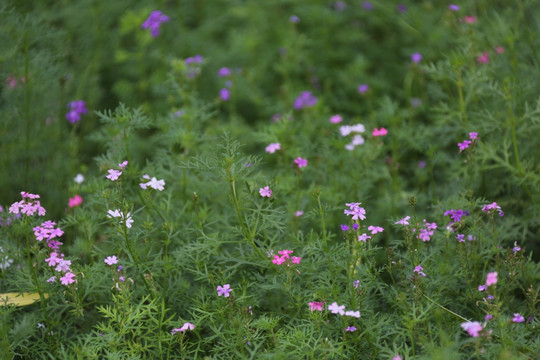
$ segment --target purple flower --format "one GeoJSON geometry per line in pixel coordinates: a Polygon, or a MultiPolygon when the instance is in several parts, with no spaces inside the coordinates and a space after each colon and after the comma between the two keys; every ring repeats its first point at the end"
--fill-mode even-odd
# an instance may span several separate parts
{"type": "Polygon", "coordinates": [[[344,232],[349,230],[349,226],[347,225],[342,225],[344,224],[340,225],[342,231],[344,232]]]}
{"type": "Polygon", "coordinates": [[[156,10],[157,11],[152,11],[148,18],[144,22],[141,27],[144,29],[150,29],[150,32],[152,37],[157,37],[160,33],[160,29],[161,23],[169,21],[169,17],[165,15],[160,11],[156,10]]]}
{"type": "Polygon", "coordinates": [[[474,140],[478,138],[478,133],[476,132],[470,132],[469,135],[470,140],[474,140]]]}
{"type": "Polygon", "coordinates": [[[458,241],[459,242],[464,242],[464,234],[457,234],[456,238],[458,241]]]}
{"type": "Polygon", "coordinates": [[[465,140],[461,143],[456,144],[458,145],[460,151],[458,152],[460,153],[471,145],[472,141],[468,140],[465,140]]]}
{"type": "Polygon", "coordinates": [[[192,57],[190,57],[184,60],[185,64],[202,64],[204,59],[203,59],[202,55],[196,55],[192,57]]]}
{"type": "Polygon", "coordinates": [[[418,167],[422,169],[425,168],[426,164],[427,164],[426,161],[419,161],[418,163],[418,167]]]}
{"type": "Polygon", "coordinates": [[[415,63],[419,63],[422,59],[422,55],[420,53],[416,52],[411,55],[411,60],[415,63]]]}
{"type": "Polygon", "coordinates": [[[334,9],[339,12],[343,11],[347,6],[347,4],[343,1],[336,1],[334,4],[334,9]]]}
{"type": "Polygon", "coordinates": [[[453,11],[458,11],[460,10],[460,6],[452,4],[450,4],[449,7],[450,10],[453,11]]]}
{"type": "Polygon", "coordinates": [[[231,70],[229,68],[223,67],[221,68],[220,68],[218,72],[218,76],[223,77],[227,77],[231,75],[231,70]]]}
{"type": "Polygon", "coordinates": [[[410,217],[411,216],[406,216],[406,217],[394,223],[395,224],[400,224],[406,226],[404,225],[409,225],[408,219],[409,221],[410,217]]]}
{"type": "Polygon", "coordinates": [[[369,236],[365,233],[361,234],[363,235],[359,235],[358,240],[358,241],[367,242],[367,239],[371,239],[371,236],[369,236]]]}
{"type": "Polygon", "coordinates": [[[71,102],[67,105],[70,109],[70,111],[66,114],[66,118],[69,122],[73,124],[81,120],[81,114],[85,114],[88,113],[85,102],[82,100],[77,100],[72,102],[71,102]]]}
{"type": "Polygon", "coordinates": [[[347,332],[353,332],[357,330],[354,326],[349,326],[344,330],[347,332]]]}
{"type": "Polygon", "coordinates": [[[279,143],[270,143],[265,149],[266,152],[269,153],[273,153],[278,150],[281,150],[281,144],[279,143]]]}
{"type": "Polygon", "coordinates": [[[422,105],[422,100],[419,98],[411,98],[411,106],[414,108],[416,108],[422,105]]]}
{"type": "Polygon", "coordinates": [[[357,223],[353,224],[353,228],[354,230],[358,230],[359,226],[359,224],[355,224],[357,223]]]}
{"type": "Polygon", "coordinates": [[[364,94],[369,90],[369,86],[367,84],[363,84],[358,86],[358,91],[360,94],[364,94]]]}
{"type": "Polygon", "coordinates": [[[452,209],[447,211],[444,213],[444,216],[450,216],[452,220],[450,223],[450,225],[451,225],[460,221],[463,216],[467,216],[469,215],[468,212],[461,210],[463,209],[456,210],[452,209]]]}
{"type": "Polygon", "coordinates": [[[300,18],[299,17],[295,15],[291,15],[289,19],[289,22],[294,23],[298,23],[300,22],[300,18]]]}
{"type": "Polygon", "coordinates": [[[306,167],[307,167],[308,161],[307,159],[304,159],[300,157],[297,157],[294,161],[294,163],[298,165],[299,168],[306,167]]]}
{"type": "Polygon", "coordinates": [[[232,290],[229,284],[226,284],[222,286],[218,286],[217,289],[218,295],[219,297],[223,295],[225,297],[229,297],[229,294],[232,290]]]}
{"type": "Polygon", "coordinates": [[[344,210],[344,214],[352,216],[353,221],[354,220],[359,220],[357,219],[363,220],[366,218],[365,214],[367,213],[366,212],[364,208],[360,207],[361,203],[346,203],[346,206],[350,207],[349,208],[344,210]]]}
{"type": "Polygon", "coordinates": [[[364,1],[362,5],[365,10],[370,11],[374,9],[374,8],[373,4],[367,1],[364,1]]]}
{"type": "Polygon", "coordinates": [[[420,265],[419,265],[414,268],[413,272],[415,272],[422,276],[422,277],[426,277],[427,275],[422,271],[424,270],[422,266],[420,265]]]}
{"type": "Polygon", "coordinates": [[[230,98],[230,90],[226,88],[222,88],[219,93],[222,100],[224,101],[228,101],[230,98]]]}
{"type": "Polygon", "coordinates": [[[522,249],[518,246],[517,246],[516,242],[514,245],[515,245],[513,249],[511,250],[515,253],[518,252],[522,249]]]}
{"type": "Polygon", "coordinates": [[[520,313],[515,313],[513,319],[512,317],[512,322],[516,323],[520,323],[524,322],[524,317],[519,314],[520,313]]]}
{"type": "Polygon", "coordinates": [[[403,4],[398,4],[397,7],[397,9],[399,13],[403,13],[407,12],[407,7],[403,4]]]}
{"type": "Polygon", "coordinates": [[[500,206],[495,202],[494,202],[491,204],[485,205],[482,209],[483,212],[486,212],[491,215],[497,210],[501,218],[502,216],[503,218],[504,214],[500,206]]]}
{"type": "Polygon", "coordinates": [[[296,110],[299,110],[303,108],[311,107],[317,104],[318,100],[315,96],[313,96],[311,92],[307,91],[303,91],[295,100],[293,106],[296,110]]]}

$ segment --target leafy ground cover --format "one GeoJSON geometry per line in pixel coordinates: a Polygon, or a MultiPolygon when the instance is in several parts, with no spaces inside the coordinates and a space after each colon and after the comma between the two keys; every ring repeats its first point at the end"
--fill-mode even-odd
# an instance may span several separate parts
{"type": "Polygon", "coordinates": [[[530,0],[450,3],[435,1],[184,1],[11,1],[1,8],[0,74],[4,80],[0,93],[2,108],[0,173],[0,348],[7,359],[535,359],[540,352],[539,322],[540,148],[536,145],[540,127],[538,64],[540,2],[530,0]]]}

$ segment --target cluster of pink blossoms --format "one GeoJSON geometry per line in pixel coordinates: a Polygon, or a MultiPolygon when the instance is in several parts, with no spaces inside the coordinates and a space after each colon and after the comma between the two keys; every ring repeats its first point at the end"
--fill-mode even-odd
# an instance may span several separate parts
{"type": "Polygon", "coordinates": [[[289,255],[293,253],[293,251],[291,250],[282,250],[277,252],[281,255],[274,255],[273,257],[272,263],[279,265],[286,263],[288,267],[292,264],[299,264],[301,261],[301,257],[298,257],[294,256],[290,257],[289,255]]]}
{"type": "Polygon", "coordinates": [[[195,325],[188,322],[187,322],[180,328],[176,328],[172,329],[171,334],[171,335],[175,335],[175,334],[180,332],[183,333],[187,330],[194,330],[195,326],[195,325]]]}
{"type": "Polygon", "coordinates": [[[493,215],[496,212],[498,212],[500,217],[504,217],[504,213],[499,205],[495,202],[491,203],[493,204],[490,204],[483,206],[482,211],[488,213],[489,215],[493,215]]]}
{"type": "Polygon", "coordinates": [[[349,215],[347,216],[352,216],[352,220],[359,220],[357,219],[363,220],[366,218],[365,214],[367,213],[366,212],[364,208],[360,207],[361,203],[346,203],[346,206],[350,207],[349,208],[344,210],[344,214],[349,215]]]}
{"type": "Polygon", "coordinates": [[[124,168],[128,165],[128,161],[125,161],[117,165],[119,166],[121,170],[109,169],[108,172],[109,174],[105,177],[112,181],[116,181],[122,174],[124,168]]]}
{"type": "Polygon", "coordinates": [[[43,216],[46,214],[46,210],[42,207],[39,200],[40,196],[38,195],[32,194],[25,192],[21,192],[22,200],[18,202],[13,203],[9,208],[9,212],[16,215],[20,213],[28,216],[32,216],[37,212],[39,216],[43,216]]]}
{"type": "MultiPolygon", "coordinates": [[[[54,267],[54,270],[64,275],[60,277],[61,284],[68,285],[75,282],[76,275],[71,270],[71,261],[64,258],[64,254],[59,254],[57,251],[62,243],[55,238],[62,236],[64,232],[60,228],[56,227],[56,223],[51,221],[47,221],[38,226],[33,229],[37,240],[40,241],[46,240],[48,248],[53,250],[45,261],[50,267],[54,267]]],[[[53,276],[46,281],[52,283],[56,281],[57,276],[53,276]]]]}
{"type": "Polygon", "coordinates": [[[486,290],[491,286],[497,284],[498,280],[498,273],[496,272],[490,272],[492,273],[488,273],[486,277],[486,281],[484,285],[479,285],[478,287],[478,291],[482,291],[481,292],[486,290]]]}
{"type": "Polygon", "coordinates": [[[360,316],[360,311],[346,311],[345,309],[345,305],[338,305],[337,301],[332,303],[326,308],[334,314],[338,314],[342,316],[349,316],[357,318],[361,317],[360,316]]]}
{"type": "Polygon", "coordinates": [[[478,133],[474,132],[470,132],[469,135],[469,140],[465,140],[461,143],[459,143],[457,144],[459,148],[459,153],[460,153],[471,146],[472,144],[473,146],[475,141],[476,142],[478,138],[478,133]]]}

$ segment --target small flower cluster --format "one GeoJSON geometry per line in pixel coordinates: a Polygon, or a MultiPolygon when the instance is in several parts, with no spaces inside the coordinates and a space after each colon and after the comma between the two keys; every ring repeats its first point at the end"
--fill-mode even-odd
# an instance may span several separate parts
{"type": "Polygon", "coordinates": [[[165,183],[164,179],[158,180],[154,177],[150,178],[149,174],[145,174],[144,176],[143,174],[143,179],[150,180],[146,183],[140,183],[139,185],[141,189],[145,190],[149,187],[156,190],[163,191],[164,189],[165,183]]]}
{"type": "Polygon", "coordinates": [[[338,302],[334,302],[328,306],[327,309],[332,312],[330,313],[337,314],[338,314],[342,316],[348,316],[358,318],[360,317],[360,311],[346,311],[345,309],[345,305],[338,305],[338,302]]]}
{"type": "Polygon", "coordinates": [[[289,255],[293,253],[293,251],[291,250],[285,250],[287,249],[279,251],[277,252],[281,255],[273,255],[274,259],[273,257],[272,263],[279,265],[286,263],[288,267],[292,264],[299,264],[301,261],[301,257],[298,257],[294,256],[290,257],[289,255]]]}
{"type": "Polygon", "coordinates": [[[443,215],[446,216],[450,216],[450,221],[447,227],[448,231],[454,232],[457,227],[459,227],[459,225],[461,221],[464,216],[468,216],[470,215],[468,211],[465,211],[461,209],[456,210],[452,209],[445,211],[443,215]]]}
{"type": "MultiPolygon", "coordinates": [[[[371,232],[371,235],[376,235],[374,234],[380,233],[384,231],[384,228],[378,226],[374,226],[370,225],[367,230],[371,232]]],[[[367,240],[372,238],[373,237],[366,234],[368,233],[364,233],[360,235],[359,234],[358,241],[361,241],[365,243],[367,240]]]]}
{"type": "Polygon", "coordinates": [[[88,113],[85,102],[82,100],[78,100],[71,102],[67,105],[70,110],[66,115],[66,119],[71,123],[73,124],[79,122],[81,119],[81,114],[85,114],[88,113]]]}
{"type": "Polygon", "coordinates": [[[467,148],[468,148],[476,142],[478,138],[478,133],[474,132],[470,132],[469,135],[469,140],[465,140],[461,143],[459,143],[457,144],[459,148],[459,153],[460,153],[466,149],[467,148]]]}
{"type": "Polygon", "coordinates": [[[429,242],[434,233],[434,230],[438,227],[436,223],[435,222],[431,223],[428,223],[425,218],[424,220],[423,218],[423,227],[419,229],[419,232],[417,238],[418,238],[424,242],[429,242]]]}
{"type": "Polygon", "coordinates": [[[152,37],[157,37],[160,33],[160,27],[162,23],[167,22],[171,19],[169,17],[158,10],[154,11],[152,11],[149,16],[144,22],[141,26],[144,29],[150,29],[150,33],[152,37]]]}
{"type": "Polygon", "coordinates": [[[381,129],[374,128],[372,134],[373,138],[374,137],[386,136],[388,132],[384,127],[379,128],[381,129]]]}
{"type": "Polygon", "coordinates": [[[43,216],[46,214],[46,210],[42,207],[39,200],[40,196],[38,195],[32,194],[25,192],[21,192],[22,200],[18,202],[13,203],[9,208],[9,212],[16,215],[20,213],[28,216],[32,216],[37,212],[39,216],[43,216]]]}
{"type": "Polygon", "coordinates": [[[498,212],[500,217],[504,217],[504,213],[499,205],[495,202],[491,203],[493,204],[490,204],[483,206],[482,211],[488,213],[489,215],[493,215],[496,212],[498,212]]]}
{"type": "Polygon", "coordinates": [[[71,208],[76,207],[82,204],[83,200],[81,196],[77,194],[73,198],[69,198],[68,206],[71,208]]]}
{"type": "MultiPolygon", "coordinates": [[[[61,284],[68,286],[76,281],[76,275],[71,270],[71,261],[64,259],[64,254],[59,254],[57,251],[62,243],[54,238],[62,236],[64,232],[59,228],[55,228],[56,224],[51,221],[47,221],[38,226],[33,229],[37,241],[41,241],[46,240],[48,248],[53,250],[45,261],[51,267],[55,267],[54,270],[64,274],[60,279],[61,284]]],[[[53,276],[46,281],[53,284],[56,280],[57,276],[53,276]]]]}
{"type": "Polygon", "coordinates": [[[355,147],[364,144],[364,138],[360,135],[358,134],[365,132],[365,128],[363,124],[355,124],[357,125],[348,126],[350,125],[345,125],[340,127],[340,132],[343,137],[347,136],[352,133],[358,133],[353,136],[351,143],[345,145],[345,148],[350,151],[354,150],[355,147]]]}
{"type": "Polygon", "coordinates": [[[132,223],[134,222],[131,216],[130,212],[128,212],[125,216],[120,210],[116,209],[114,211],[112,210],[108,210],[108,214],[107,217],[110,218],[119,218],[121,219],[121,223],[125,222],[127,228],[131,228],[132,227],[132,223]]]}
{"type": "Polygon", "coordinates": [[[10,267],[14,260],[10,258],[9,257],[6,253],[6,255],[4,255],[4,250],[1,246],[0,249],[0,270],[10,267]]]}
{"type": "Polygon", "coordinates": [[[119,166],[121,170],[109,169],[108,172],[109,174],[105,177],[112,181],[116,181],[122,174],[123,173],[123,169],[128,165],[128,161],[125,161],[117,165],[119,166]]]}
{"type": "Polygon", "coordinates": [[[498,273],[496,272],[492,272],[487,274],[485,284],[483,285],[479,285],[477,290],[481,292],[486,290],[491,286],[497,284],[498,280],[498,273]]]}
{"type": "Polygon", "coordinates": [[[303,91],[295,100],[293,105],[294,109],[299,110],[303,108],[313,107],[317,104],[318,100],[310,91],[303,91]]]}
{"type": "Polygon", "coordinates": [[[361,220],[366,220],[366,215],[365,217],[366,212],[364,208],[360,207],[361,203],[360,202],[358,203],[346,203],[346,206],[350,207],[349,208],[344,210],[344,214],[350,216],[352,216],[352,220],[356,220],[360,219],[361,220]]]}
{"type": "Polygon", "coordinates": [[[413,276],[415,272],[416,273],[421,276],[424,277],[428,276],[422,271],[424,270],[422,266],[421,265],[417,265],[414,269],[413,272],[413,276]]]}
{"type": "Polygon", "coordinates": [[[297,157],[294,161],[295,164],[297,164],[298,168],[307,167],[308,161],[307,159],[304,159],[300,157],[297,157]]]}
{"type": "Polygon", "coordinates": [[[264,188],[260,188],[259,191],[261,197],[266,197],[270,198],[272,195],[272,190],[268,187],[270,186],[265,186],[264,188]]]}

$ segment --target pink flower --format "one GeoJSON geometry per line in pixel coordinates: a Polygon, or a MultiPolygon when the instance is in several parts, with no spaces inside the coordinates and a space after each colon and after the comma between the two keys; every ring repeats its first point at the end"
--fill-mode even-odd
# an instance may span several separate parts
{"type": "Polygon", "coordinates": [[[334,115],[330,118],[330,122],[333,124],[337,124],[341,122],[342,122],[342,117],[339,115],[334,115]]]}
{"type": "Polygon", "coordinates": [[[68,206],[70,207],[70,208],[79,206],[83,201],[82,197],[80,195],[76,195],[72,198],[69,198],[68,206]]]}
{"type": "Polygon", "coordinates": [[[260,188],[259,192],[262,198],[263,197],[271,197],[272,194],[272,190],[268,187],[270,186],[265,186],[264,188],[260,188]]]}
{"type": "Polygon", "coordinates": [[[520,323],[524,322],[524,317],[519,314],[520,313],[515,313],[513,319],[512,317],[512,322],[516,323],[520,323]]]}
{"type": "Polygon", "coordinates": [[[478,322],[466,322],[461,324],[461,327],[466,331],[467,331],[470,336],[474,337],[478,337],[480,333],[483,329],[482,325],[478,322]]]}
{"type": "Polygon", "coordinates": [[[274,259],[272,261],[274,264],[279,265],[280,265],[285,262],[285,258],[283,257],[278,256],[280,255],[274,255],[274,259]]]}
{"type": "Polygon", "coordinates": [[[269,153],[275,153],[275,151],[280,150],[281,150],[281,144],[279,143],[270,143],[265,149],[266,152],[269,153]]]}
{"type": "Polygon", "coordinates": [[[71,261],[69,260],[60,259],[55,269],[58,272],[70,272],[70,269],[71,261]]]}
{"type": "Polygon", "coordinates": [[[187,322],[180,328],[175,328],[171,331],[171,335],[174,335],[179,332],[184,332],[187,330],[194,330],[195,326],[195,325],[188,322],[187,322]]]}
{"type": "Polygon", "coordinates": [[[294,161],[294,163],[298,165],[299,168],[306,167],[308,163],[308,160],[306,159],[300,158],[302,157],[297,157],[294,161]]]}
{"type": "Polygon", "coordinates": [[[489,287],[489,286],[494,285],[498,282],[497,275],[498,277],[498,273],[496,272],[490,272],[492,273],[488,273],[486,279],[486,283],[485,285],[489,287]]]}
{"type": "Polygon", "coordinates": [[[363,235],[359,235],[358,240],[359,241],[365,242],[368,240],[366,239],[371,239],[371,236],[369,236],[365,233],[361,234],[363,235]]]}
{"type": "Polygon", "coordinates": [[[368,228],[369,232],[370,230],[373,236],[374,235],[380,232],[382,232],[385,230],[381,227],[377,226],[371,226],[371,224],[368,228]]]}
{"type": "Polygon", "coordinates": [[[470,140],[474,140],[478,138],[478,133],[476,132],[470,132],[469,135],[470,140]]]}
{"type": "Polygon", "coordinates": [[[408,219],[409,221],[410,217],[411,216],[406,216],[406,217],[394,223],[395,224],[400,224],[406,226],[404,225],[409,225],[408,219]]]}
{"type": "Polygon", "coordinates": [[[311,312],[312,311],[322,311],[324,303],[322,302],[309,302],[311,312]]]}
{"type": "Polygon", "coordinates": [[[121,168],[122,169],[123,169],[128,165],[128,161],[127,160],[117,165],[121,168]]]}
{"type": "Polygon", "coordinates": [[[349,208],[344,210],[344,214],[348,215],[352,215],[352,220],[359,220],[357,219],[363,220],[366,218],[365,214],[367,213],[366,212],[364,208],[360,207],[361,203],[346,203],[346,206],[350,207],[349,208]]]}
{"type": "Polygon", "coordinates": [[[349,326],[344,330],[347,332],[353,332],[357,330],[354,326],[349,326]]]}
{"type": "Polygon", "coordinates": [[[403,360],[403,358],[399,355],[397,355],[393,357],[392,360],[403,360]]]}
{"type": "Polygon", "coordinates": [[[288,256],[294,252],[295,251],[289,250],[285,250],[287,249],[279,251],[277,252],[285,258],[286,259],[290,257],[288,256]]]}
{"type": "Polygon", "coordinates": [[[225,285],[217,287],[218,297],[222,296],[223,295],[225,297],[229,297],[230,294],[229,294],[232,290],[229,284],[225,284],[225,285]]]}
{"type": "Polygon", "coordinates": [[[302,216],[304,213],[303,211],[299,210],[295,212],[295,216],[298,217],[302,216]]]}
{"type": "Polygon", "coordinates": [[[495,49],[495,50],[498,54],[502,54],[506,51],[505,50],[502,46],[497,46],[495,49]]]}
{"type": "Polygon", "coordinates": [[[55,266],[61,262],[63,256],[59,257],[58,258],[58,254],[56,252],[52,252],[49,258],[45,259],[49,266],[55,266]]]}
{"type": "Polygon", "coordinates": [[[386,129],[383,127],[381,127],[380,130],[376,128],[375,127],[372,133],[372,136],[376,137],[383,136],[387,135],[387,129],[386,129]]]}
{"type": "Polygon", "coordinates": [[[111,181],[115,181],[122,175],[122,171],[115,170],[113,169],[109,169],[108,172],[110,174],[105,177],[111,180],[111,181]]]}
{"type": "Polygon", "coordinates": [[[475,16],[464,16],[463,19],[467,24],[473,24],[477,22],[477,17],[475,16]]]}
{"type": "Polygon", "coordinates": [[[298,257],[294,256],[291,258],[291,262],[294,264],[299,264],[301,261],[301,257],[298,257]]]}
{"type": "Polygon", "coordinates": [[[68,272],[67,271],[64,276],[60,278],[60,280],[63,285],[67,285],[71,284],[75,282],[75,279],[74,279],[76,275],[74,273],[68,272]]]}
{"type": "Polygon", "coordinates": [[[422,266],[420,265],[419,265],[414,268],[413,272],[415,272],[422,276],[422,277],[426,277],[427,275],[422,271],[424,270],[422,266]]]}
{"type": "Polygon", "coordinates": [[[477,56],[476,61],[480,64],[485,64],[489,63],[489,56],[487,52],[485,51],[483,51],[482,55],[477,56]]]}
{"type": "Polygon", "coordinates": [[[107,265],[111,266],[118,263],[118,261],[117,257],[113,255],[114,256],[108,256],[104,261],[107,265]]]}

